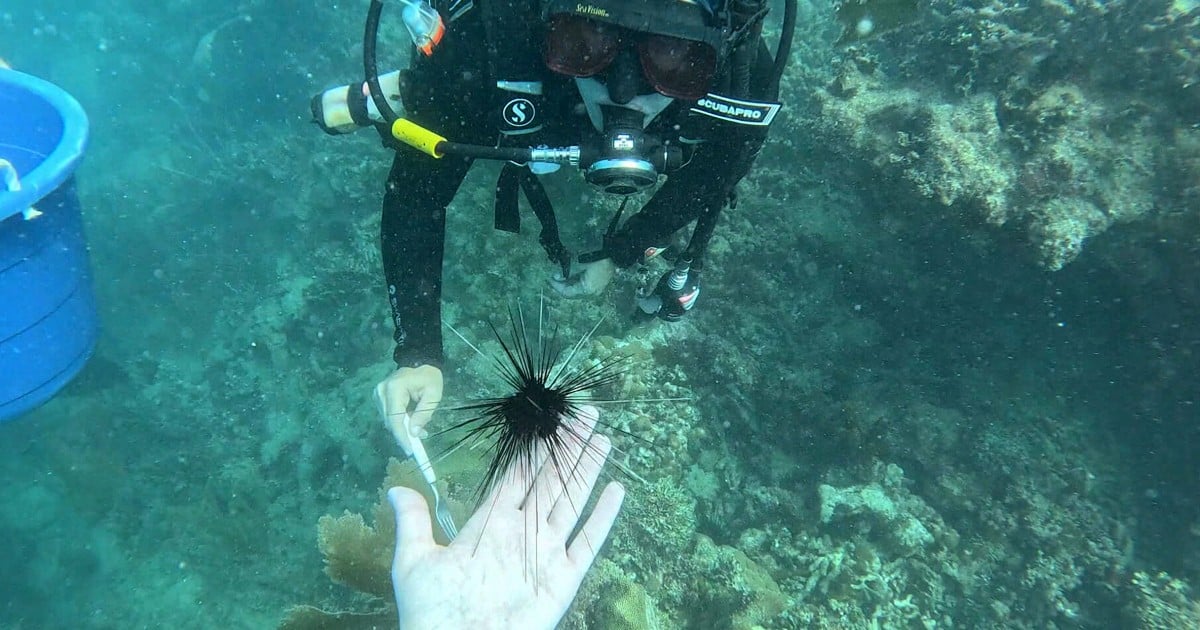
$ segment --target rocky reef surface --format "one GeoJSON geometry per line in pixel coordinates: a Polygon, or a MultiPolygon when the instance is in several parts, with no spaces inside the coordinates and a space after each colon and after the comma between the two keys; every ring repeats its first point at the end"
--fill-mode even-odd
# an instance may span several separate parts
{"type": "MultiPolygon", "coordinates": [[[[882,177],[891,198],[917,205],[929,221],[957,221],[968,230],[988,233],[980,223],[1002,226],[1026,240],[1030,255],[1051,271],[1059,269],[1080,255],[1086,241],[1119,224],[1153,225],[1168,216],[1193,213],[1198,199],[1200,132],[1200,12],[1192,2],[1150,1],[1042,0],[1023,2],[934,0],[923,4],[911,25],[841,50],[833,61],[834,77],[815,92],[813,117],[798,123],[798,136],[817,135],[865,184],[882,177]]],[[[792,95],[805,101],[812,86],[803,85],[792,95]]]]}
{"type": "Polygon", "coordinates": [[[1181,505],[1195,480],[1172,487],[1140,476],[1190,478],[1182,452],[1155,464],[1137,449],[1195,431],[1177,372],[1194,366],[1194,336],[1178,330],[1198,306],[1187,252],[1195,253],[1198,167],[1197,10],[1179,2],[935,2],[908,25],[848,47],[831,47],[836,28],[824,3],[805,3],[797,62],[785,85],[793,104],[714,242],[704,305],[681,326],[628,329],[599,337],[591,350],[635,354],[624,393],[686,395],[696,402],[610,411],[656,446],[626,444],[628,460],[650,480],[633,486],[609,552],[584,589],[565,627],[1105,627],[1118,618],[1130,627],[1163,628],[1193,626],[1198,610],[1187,585],[1161,568],[1196,579],[1196,511],[1181,505]],[[1144,537],[1169,530],[1185,552],[1175,561],[1144,537]],[[1138,423],[1182,406],[1181,414],[1160,431],[1138,423]],[[1151,315],[1146,293],[1162,297],[1169,315],[1151,315]],[[1175,529],[1153,525],[1166,512],[1175,529]]]}
{"type": "MultiPolygon", "coordinates": [[[[631,361],[611,397],[644,401],[607,407],[604,418],[642,440],[616,438],[620,459],[647,481],[633,483],[614,535],[564,623],[564,628],[1197,627],[1200,560],[1195,374],[1200,373],[1200,283],[1195,6],[1185,1],[929,1],[914,22],[841,48],[831,2],[803,2],[795,61],[784,85],[790,106],[715,236],[699,307],[680,324],[631,324],[633,276],[623,274],[601,300],[546,303],[564,341],[575,340],[603,318],[586,356],[628,355],[631,361]]],[[[81,178],[106,329],[97,357],[79,384],[27,421],[4,427],[0,447],[0,534],[11,543],[0,573],[0,624],[33,627],[270,627],[286,616],[291,627],[367,627],[391,620],[386,582],[391,522],[378,489],[413,478],[375,418],[368,392],[389,368],[390,333],[377,253],[377,207],[389,156],[369,134],[329,140],[306,124],[302,106],[316,82],[357,75],[358,16],[323,5],[302,8],[302,23],[277,19],[265,2],[239,6],[253,21],[233,21],[209,41],[209,67],[195,67],[197,41],[230,18],[203,2],[138,7],[190,37],[118,36],[144,27],[142,14],[61,10],[75,19],[29,18],[60,52],[38,69],[70,86],[92,111],[97,136],[81,178]],[[254,25],[297,47],[255,47],[254,25]],[[106,77],[147,88],[129,94],[105,89],[106,77]],[[221,63],[245,72],[218,76],[221,63]]],[[[450,208],[445,319],[490,353],[488,320],[501,322],[506,303],[537,304],[551,267],[533,236],[491,231],[493,169],[480,165],[450,208]]],[[[614,208],[568,177],[552,185],[569,248],[593,248],[614,208]]],[[[494,394],[498,381],[486,360],[448,336],[448,401],[494,394]]],[[[453,458],[441,464],[453,510],[465,517],[479,468],[453,458]]]]}

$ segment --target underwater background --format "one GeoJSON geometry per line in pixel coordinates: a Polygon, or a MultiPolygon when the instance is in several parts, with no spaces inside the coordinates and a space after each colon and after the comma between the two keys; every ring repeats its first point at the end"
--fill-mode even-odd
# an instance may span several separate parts
{"type": "MultiPolygon", "coordinates": [[[[1200,457],[1200,6],[1193,0],[927,0],[892,30],[847,43],[833,1],[804,0],[784,92],[786,109],[712,242],[702,299],[682,323],[631,324],[633,277],[621,276],[600,300],[546,299],[548,312],[568,344],[604,318],[587,352],[630,356],[613,398],[687,400],[607,406],[601,419],[643,440],[616,439],[623,460],[647,482],[629,482],[626,507],[563,628],[1200,628],[1200,457]]],[[[68,390],[36,412],[0,426],[0,628],[275,628],[366,627],[391,614],[379,580],[389,558],[388,513],[377,504],[396,448],[375,415],[370,390],[391,368],[391,331],[377,247],[379,206],[390,157],[372,131],[331,139],[309,122],[308,99],[323,89],[359,80],[364,1],[8,0],[0,6],[0,55],[16,68],[55,82],[80,99],[92,121],[92,143],[78,175],[103,327],[96,355],[68,390]]],[[[444,318],[486,352],[498,350],[486,322],[503,323],[508,303],[537,304],[551,269],[530,230],[517,236],[491,230],[494,165],[478,164],[449,210],[444,318]]],[[[614,207],[571,174],[551,182],[569,249],[594,247],[614,207]]],[[[447,401],[467,402],[503,387],[490,363],[447,334],[447,401]]],[[[468,514],[478,469],[446,459],[446,491],[460,520],[468,514]]],[[[383,65],[406,65],[405,33],[386,10],[383,65]]],[[[776,2],[767,30],[777,34],[781,3],[776,2]]],[[[412,473],[393,463],[392,480],[412,473]]]]}

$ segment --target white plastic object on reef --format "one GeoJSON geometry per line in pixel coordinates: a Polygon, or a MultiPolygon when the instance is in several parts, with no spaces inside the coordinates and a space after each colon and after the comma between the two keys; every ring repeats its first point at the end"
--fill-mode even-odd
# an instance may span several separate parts
{"type": "Polygon", "coordinates": [[[864,16],[856,23],[855,27],[856,35],[861,38],[869,35],[874,31],[875,26],[873,18],[869,14],[864,16]]]}

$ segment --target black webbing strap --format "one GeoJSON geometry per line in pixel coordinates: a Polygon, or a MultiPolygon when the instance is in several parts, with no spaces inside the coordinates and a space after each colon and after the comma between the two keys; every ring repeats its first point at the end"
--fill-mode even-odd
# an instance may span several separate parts
{"type": "MultiPolygon", "coordinates": [[[[489,82],[496,88],[495,81],[539,82],[543,79],[544,69],[539,49],[540,5],[537,0],[489,0],[478,3],[482,10],[488,46],[489,82]]],[[[523,191],[542,227],[539,240],[551,261],[561,267],[564,278],[569,277],[571,257],[561,240],[553,207],[540,181],[527,167],[509,162],[504,165],[497,181],[494,219],[496,229],[517,233],[520,229],[520,218],[518,188],[523,191]]],[[[498,101],[502,103],[510,99],[514,93],[498,90],[498,101]]],[[[507,130],[501,113],[501,131],[507,130]]],[[[537,99],[537,95],[526,95],[532,99],[537,99]]]]}
{"type": "Polygon", "coordinates": [[[570,276],[571,255],[562,243],[553,206],[540,180],[524,166],[509,162],[504,165],[497,181],[494,220],[496,229],[519,234],[520,222],[518,188],[523,192],[540,223],[542,228],[539,237],[539,241],[551,262],[559,265],[565,278],[570,276]]]}
{"type": "Polygon", "coordinates": [[[629,200],[629,196],[623,197],[619,207],[610,220],[609,224],[606,231],[603,236],[602,246],[599,250],[582,254],[579,257],[579,263],[591,263],[611,256],[610,252],[613,240],[629,200]]]}
{"type": "Polygon", "coordinates": [[[495,191],[495,204],[494,223],[495,229],[513,233],[520,233],[520,220],[518,194],[521,172],[525,168],[509,162],[503,166],[497,181],[495,191]]]}
{"type": "Polygon", "coordinates": [[[543,227],[538,238],[550,260],[560,266],[564,278],[570,277],[571,255],[562,243],[553,206],[543,186],[537,176],[528,170],[522,168],[521,185],[526,197],[540,222],[543,227]]]}

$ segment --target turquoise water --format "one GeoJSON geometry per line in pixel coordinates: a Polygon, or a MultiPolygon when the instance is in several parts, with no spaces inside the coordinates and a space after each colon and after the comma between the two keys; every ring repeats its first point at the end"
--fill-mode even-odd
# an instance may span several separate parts
{"type": "MultiPolygon", "coordinates": [[[[605,418],[651,441],[617,443],[647,484],[635,483],[612,542],[564,627],[1185,627],[1200,616],[1188,584],[1200,580],[1198,357],[1200,145],[1195,7],[1189,2],[1056,3],[933,3],[920,21],[849,51],[831,46],[838,34],[828,2],[802,2],[795,57],[783,91],[790,107],[716,233],[698,309],[679,324],[631,325],[633,279],[625,275],[596,301],[548,302],[566,340],[605,318],[589,351],[634,356],[617,394],[638,400],[682,395],[691,401],[608,407],[605,418]]],[[[394,444],[375,418],[369,392],[390,369],[391,333],[377,251],[379,201],[391,157],[371,132],[331,139],[307,121],[311,94],[358,78],[363,3],[81,2],[20,0],[0,6],[0,58],[73,92],[92,117],[92,143],[79,176],[104,332],[84,374],[52,402],[0,431],[0,628],[274,628],[293,604],[365,611],[387,606],[326,579],[317,542],[317,519],[349,510],[371,516],[394,444]]],[[[446,319],[488,350],[486,320],[501,321],[506,300],[536,301],[550,269],[531,231],[516,237],[491,230],[493,167],[479,166],[452,205],[446,271],[446,319]]],[[[578,252],[593,244],[613,205],[590,198],[576,177],[550,183],[559,204],[565,242],[578,252]]],[[[498,388],[486,363],[448,334],[447,399],[465,402],[498,388]]],[[[473,470],[452,473],[447,491],[465,517],[473,470]]]]}

